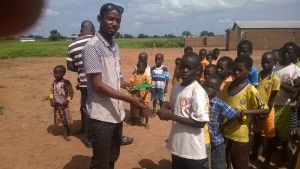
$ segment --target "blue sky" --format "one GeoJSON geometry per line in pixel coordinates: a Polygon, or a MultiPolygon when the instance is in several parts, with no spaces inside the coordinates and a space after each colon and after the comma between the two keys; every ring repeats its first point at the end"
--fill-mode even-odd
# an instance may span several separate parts
{"type": "Polygon", "coordinates": [[[46,0],[46,4],[43,10],[43,13],[35,25],[22,34],[29,35],[27,34],[41,35],[46,37],[50,35],[50,30],[56,29],[63,35],[67,36],[75,33],[79,33],[80,27],[80,23],[84,20],[91,20],[95,25],[96,29],[100,28],[96,18],[102,5],[107,2],[112,2],[117,4],[123,6],[125,10],[122,17],[121,27],[118,31],[122,34],[130,34],[136,36],[141,33],[152,36],[155,35],[162,35],[172,33],[176,35],[181,35],[183,31],[189,31],[194,35],[199,35],[201,31],[205,30],[219,34],[225,34],[225,30],[232,27],[235,21],[288,21],[295,20],[300,21],[300,0],[116,0],[112,1],[96,0],[46,0]]]}

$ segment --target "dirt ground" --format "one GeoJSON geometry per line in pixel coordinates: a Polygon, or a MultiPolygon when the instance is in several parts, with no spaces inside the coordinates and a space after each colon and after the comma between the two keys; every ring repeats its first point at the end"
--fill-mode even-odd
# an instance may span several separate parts
{"type": "MultiPolygon", "coordinates": [[[[62,127],[54,126],[53,117],[53,111],[46,98],[49,94],[49,89],[51,84],[54,79],[52,73],[54,66],[61,64],[66,65],[66,58],[56,57],[49,57],[45,58],[18,58],[14,59],[0,60],[0,70],[2,73],[0,81],[0,168],[7,169],[82,169],[89,168],[90,159],[92,154],[92,150],[84,146],[84,135],[75,136],[71,136],[72,140],[68,142],[63,139],[62,134],[63,132],[62,127]]],[[[129,104],[125,103],[123,105],[126,110],[126,118],[124,122],[123,134],[134,138],[133,144],[121,147],[121,154],[116,164],[116,169],[139,169],[143,168],[152,169],[171,169],[170,153],[166,149],[165,141],[168,137],[171,125],[171,122],[160,121],[157,117],[149,119],[150,129],[146,130],[143,126],[132,126],[128,123],[129,113],[129,104]]],[[[159,49],[121,49],[122,73],[128,81],[135,64],[139,53],[144,51],[149,54],[148,65],[154,65],[154,55],[159,52],[165,54],[165,59],[164,63],[169,69],[171,74],[173,74],[175,58],[183,55],[183,48],[159,49]]],[[[77,73],[67,71],[65,78],[70,80],[73,84],[75,93],[72,105],[74,123],[70,126],[73,132],[80,128],[80,115],[79,106],[80,92],[75,89],[77,73]]],[[[260,57],[264,51],[254,51],[253,57],[255,65],[260,69],[260,57]]],[[[236,51],[221,51],[221,56],[228,56],[235,57],[236,51]]],[[[171,85],[169,85],[169,91],[171,91],[171,85]]],[[[200,51],[196,47],[195,51],[200,51]]]]}

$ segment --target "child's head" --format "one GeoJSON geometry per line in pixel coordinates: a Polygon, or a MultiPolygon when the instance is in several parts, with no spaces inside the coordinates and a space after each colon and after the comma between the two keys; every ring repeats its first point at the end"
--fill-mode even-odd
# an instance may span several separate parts
{"type": "Polygon", "coordinates": [[[213,59],[216,60],[217,60],[220,54],[220,49],[219,48],[215,48],[213,51],[213,59]]]}
{"type": "Polygon", "coordinates": [[[220,78],[224,81],[226,78],[232,74],[233,66],[233,59],[231,57],[227,56],[222,56],[217,62],[217,73],[220,78]]]}
{"type": "Polygon", "coordinates": [[[244,56],[246,57],[238,57],[234,60],[233,69],[233,73],[234,81],[242,82],[246,80],[247,76],[249,73],[253,64],[253,62],[252,58],[248,56],[249,57],[244,56]]]}
{"type": "Polygon", "coordinates": [[[247,40],[242,40],[242,42],[241,40],[237,46],[237,57],[242,56],[246,56],[251,57],[253,50],[253,46],[251,41],[247,40]]]}
{"type": "Polygon", "coordinates": [[[161,66],[164,60],[164,55],[162,53],[158,53],[157,55],[156,53],[155,60],[156,66],[159,67],[161,66]]]}
{"type": "Polygon", "coordinates": [[[283,49],[275,49],[271,51],[275,54],[276,57],[277,62],[280,56],[281,52],[281,50],[283,49]]]}
{"type": "Polygon", "coordinates": [[[55,79],[59,81],[62,80],[64,75],[65,75],[66,71],[66,67],[62,65],[57,65],[53,70],[53,75],[55,78],[55,79]]]}
{"type": "Polygon", "coordinates": [[[206,60],[210,63],[208,64],[212,64],[213,59],[213,55],[209,53],[208,55],[207,53],[206,60]]]}
{"type": "Polygon", "coordinates": [[[137,74],[143,74],[144,73],[147,66],[147,62],[143,61],[139,61],[136,66],[137,66],[137,74]]]}
{"type": "Polygon", "coordinates": [[[264,71],[269,72],[271,72],[274,68],[276,64],[277,61],[276,56],[274,53],[275,52],[266,52],[262,55],[261,64],[261,65],[264,71]]]}
{"type": "Polygon", "coordinates": [[[139,61],[143,61],[147,63],[148,58],[148,54],[145,52],[143,52],[138,55],[138,59],[139,61]]]}
{"type": "Polygon", "coordinates": [[[175,65],[176,67],[179,66],[182,58],[179,57],[175,59],[175,65]]]}
{"type": "Polygon", "coordinates": [[[201,59],[201,61],[205,59],[207,55],[207,50],[205,49],[200,49],[199,54],[199,55],[201,59]]]}
{"type": "Polygon", "coordinates": [[[192,52],[191,52],[183,55],[179,68],[179,73],[181,78],[183,82],[191,82],[197,79],[198,72],[202,74],[202,65],[200,62],[200,58],[196,53],[192,52]]]}
{"type": "Polygon", "coordinates": [[[210,99],[216,96],[220,90],[220,85],[221,87],[222,82],[221,78],[215,74],[210,76],[208,77],[210,78],[205,78],[204,86],[204,90],[205,89],[207,94],[210,99]]]}
{"type": "Polygon", "coordinates": [[[217,74],[217,66],[213,64],[211,64],[207,65],[204,69],[204,77],[205,79],[210,77],[211,75],[216,74],[217,74]]]}
{"type": "Polygon", "coordinates": [[[193,52],[193,48],[189,46],[188,46],[184,48],[184,54],[188,53],[189,52],[193,52]]]}
{"type": "Polygon", "coordinates": [[[288,42],[286,43],[285,43],[278,58],[278,60],[279,64],[283,65],[287,65],[291,64],[293,60],[296,56],[296,54],[298,47],[294,42],[288,42]]]}

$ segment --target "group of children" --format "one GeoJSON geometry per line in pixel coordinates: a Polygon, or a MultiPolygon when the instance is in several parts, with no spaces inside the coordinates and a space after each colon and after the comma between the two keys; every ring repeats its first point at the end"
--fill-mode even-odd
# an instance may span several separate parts
{"type": "MultiPolygon", "coordinates": [[[[148,112],[156,112],[161,120],[173,120],[172,127],[167,143],[167,148],[172,154],[172,169],[198,169],[202,168],[223,169],[227,168],[242,169],[248,168],[250,161],[258,160],[258,150],[264,135],[268,143],[265,151],[263,168],[270,168],[271,155],[276,147],[276,137],[281,141],[282,151],[282,160],[286,160],[288,152],[288,144],[291,137],[290,126],[291,116],[296,113],[297,119],[297,109],[290,108],[291,99],[297,103],[294,107],[298,107],[298,92],[300,84],[300,69],[297,65],[299,48],[295,43],[288,42],[279,50],[264,53],[261,59],[262,71],[258,72],[258,69],[253,66],[252,53],[252,43],[245,39],[237,45],[237,56],[234,60],[230,57],[226,56],[219,57],[221,51],[217,48],[208,53],[205,49],[201,49],[197,55],[191,47],[185,48],[183,57],[175,59],[175,67],[172,79],[172,90],[170,96],[170,106],[166,106],[166,95],[169,81],[171,77],[167,67],[163,65],[164,55],[158,52],[155,57],[155,65],[151,67],[147,64],[148,55],[144,52],[140,53],[137,65],[130,79],[131,87],[128,91],[132,94],[143,98],[148,106],[144,109],[139,109],[131,106],[132,125],[136,125],[138,121],[145,118],[145,127],[149,128],[148,118],[153,114],[148,112]],[[250,151],[249,138],[250,132],[254,133],[252,151],[250,151]],[[151,85],[137,89],[134,87],[145,82],[151,85]],[[153,105],[150,105],[150,97],[153,105]]],[[[50,101],[55,110],[58,121],[64,125],[65,129],[64,138],[69,141],[70,130],[68,125],[71,121],[71,115],[67,109],[73,95],[73,91],[70,82],[62,78],[66,70],[61,65],[54,68],[54,79],[51,89],[50,101]]]]}
{"type": "MultiPolygon", "coordinates": [[[[216,59],[215,65],[212,61],[206,63],[207,50],[201,49],[198,56],[191,48],[185,50],[182,59],[175,58],[175,68],[170,99],[171,109],[165,109],[159,110],[158,114],[161,120],[172,120],[173,122],[167,145],[168,150],[172,153],[172,169],[197,168],[202,168],[223,169],[227,168],[244,169],[249,168],[250,161],[254,161],[258,160],[258,152],[263,136],[267,139],[262,168],[266,169],[270,168],[271,155],[277,147],[277,141],[279,140],[281,144],[281,160],[286,162],[288,157],[288,144],[290,140],[293,129],[290,124],[293,119],[292,115],[297,112],[298,104],[298,97],[300,73],[300,68],[293,64],[298,62],[299,48],[295,43],[289,42],[285,44],[277,53],[273,51],[264,53],[261,59],[261,63],[262,71],[258,72],[258,69],[253,66],[253,61],[251,57],[253,45],[249,40],[242,40],[237,47],[237,57],[233,60],[231,57],[225,56],[216,59]],[[253,141],[253,146],[249,145],[250,134],[254,132],[253,141]],[[296,103],[292,108],[290,103],[293,98],[296,103]],[[210,137],[210,146],[208,146],[207,138],[210,137]],[[207,122],[208,130],[204,127],[207,122]],[[206,94],[209,99],[205,98],[206,94]]],[[[299,125],[294,125],[297,129],[299,125]]]]}

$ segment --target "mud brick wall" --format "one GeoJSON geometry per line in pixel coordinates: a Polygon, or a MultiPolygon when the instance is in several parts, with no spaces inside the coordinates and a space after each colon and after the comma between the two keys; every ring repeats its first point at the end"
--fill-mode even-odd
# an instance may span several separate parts
{"type": "Polygon", "coordinates": [[[206,41],[205,37],[185,37],[184,40],[184,46],[187,47],[187,46],[194,47],[201,47],[205,46],[205,42],[206,44],[205,39],[206,41]]]}
{"type": "Polygon", "coordinates": [[[236,32],[232,30],[228,30],[226,31],[227,35],[226,33],[227,36],[226,39],[227,37],[226,42],[226,49],[227,51],[231,50],[235,50],[237,45],[240,40],[238,37],[237,39],[236,32]]]}
{"type": "Polygon", "coordinates": [[[184,43],[185,47],[189,46],[194,47],[204,47],[208,46],[213,47],[224,47],[226,44],[226,37],[185,37],[184,39],[184,43]]]}
{"type": "Polygon", "coordinates": [[[206,46],[215,47],[222,47],[226,46],[226,37],[207,37],[206,44],[206,46]]]}
{"type": "Polygon", "coordinates": [[[242,37],[241,39],[245,39],[250,40],[253,44],[253,49],[257,49],[270,50],[277,49],[283,46],[284,43],[291,41],[291,42],[295,42],[296,40],[295,33],[291,31],[279,31],[273,30],[275,31],[253,31],[245,32],[242,37]]]}

